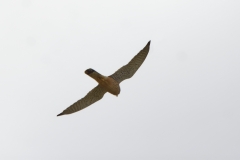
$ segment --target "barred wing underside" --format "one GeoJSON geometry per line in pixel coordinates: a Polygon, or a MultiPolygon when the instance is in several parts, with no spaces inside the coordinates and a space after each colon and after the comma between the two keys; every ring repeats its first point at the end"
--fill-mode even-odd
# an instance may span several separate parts
{"type": "Polygon", "coordinates": [[[116,81],[120,83],[121,82],[124,80],[132,77],[142,64],[146,58],[148,54],[150,46],[150,40],[145,47],[135,56],[133,58],[128,64],[124,66],[117,70],[114,74],[110,75],[110,77],[111,77],[116,80],[116,81]]]}
{"type": "Polygon", "coordinates": [[[81,110],[87,107],[96,102],[102,98],[106,92],[106,90],[104,88],[99,85],[97,86],[93,89],[83,98],[79,100],[66,109],[61,113],[56,116],[66,115],[64,114],[70,114],[81,110]]]}

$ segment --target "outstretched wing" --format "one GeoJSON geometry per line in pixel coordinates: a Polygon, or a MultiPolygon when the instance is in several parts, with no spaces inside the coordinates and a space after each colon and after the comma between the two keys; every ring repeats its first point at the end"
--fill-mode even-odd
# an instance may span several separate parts
{"type": "Polygon", "coordinates": [[[133,58],[128,64],[124,66],[117,70],[114,74],[110,75],[110,77],[111,77],[116,80],[116,81],[120,83],[121,82],[126,79],[131,78],[139,68],[141,66],[145,59],[148,54],[150,46],[150,42],[152,41],[149,41],[145,47],[135,56],[133,58]]]}
{"type": "Polygon", "coordinates": [[[102,87],[99,85],[97,86],[93,89],[83,98],[79,100],[66,109],[61,113],[56,116],[66,115],[64,114],[70,114],[76,112],[85,108],[89,106],[102,98],[106,92],[106,90],[102,87]]]}

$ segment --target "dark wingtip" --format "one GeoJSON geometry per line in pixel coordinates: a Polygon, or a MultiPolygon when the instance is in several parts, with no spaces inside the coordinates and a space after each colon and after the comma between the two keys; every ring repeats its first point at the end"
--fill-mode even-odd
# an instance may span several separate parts
{"type": "Polygon", "coordinates": [[[147,46],[149,46],[151,42],[151,39],[147,44],[147,46]]]}
{"type": "Polygon", "coordinates": [[[57,115],[58,116],[65,115],[63,113],[63,112],[57,115]]]}

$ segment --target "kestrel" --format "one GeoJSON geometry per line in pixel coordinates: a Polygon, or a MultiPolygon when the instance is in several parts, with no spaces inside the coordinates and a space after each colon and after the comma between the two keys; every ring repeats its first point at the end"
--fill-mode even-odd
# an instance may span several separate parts
{"type": "Polygon", "coordinates": [[[142,64],[147,56],[149,51],[151,41],[149,41],[145,47],[136,55],[134,56],[130,62],[119,69],[113,74],[109,76],[104,76],[99,73],[91,68],[86,70],[85,73],[86,74],[94,79],[98,82],[98,85],[94,88],[83,98],[79,100],[66,109],[61,113],[56,116],[59,116],[67,114],[71,114],[75,112],[79,111],[87,107],[101,99],[107,91],[108,92],[117,96],[120,92],[120,87],[119,85],[123,80],[131,78],[136,72],[142,64]]]}

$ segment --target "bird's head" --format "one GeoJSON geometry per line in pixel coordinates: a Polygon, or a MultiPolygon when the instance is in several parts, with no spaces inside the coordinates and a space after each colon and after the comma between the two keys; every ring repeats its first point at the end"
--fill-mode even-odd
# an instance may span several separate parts
{"type": "Polygon", "coordinates": [[[96,71],[90,68],[91,69],[87,69],[85,72],[85,74],[89,75],[94,72],[96,72],[96,71]]]}

